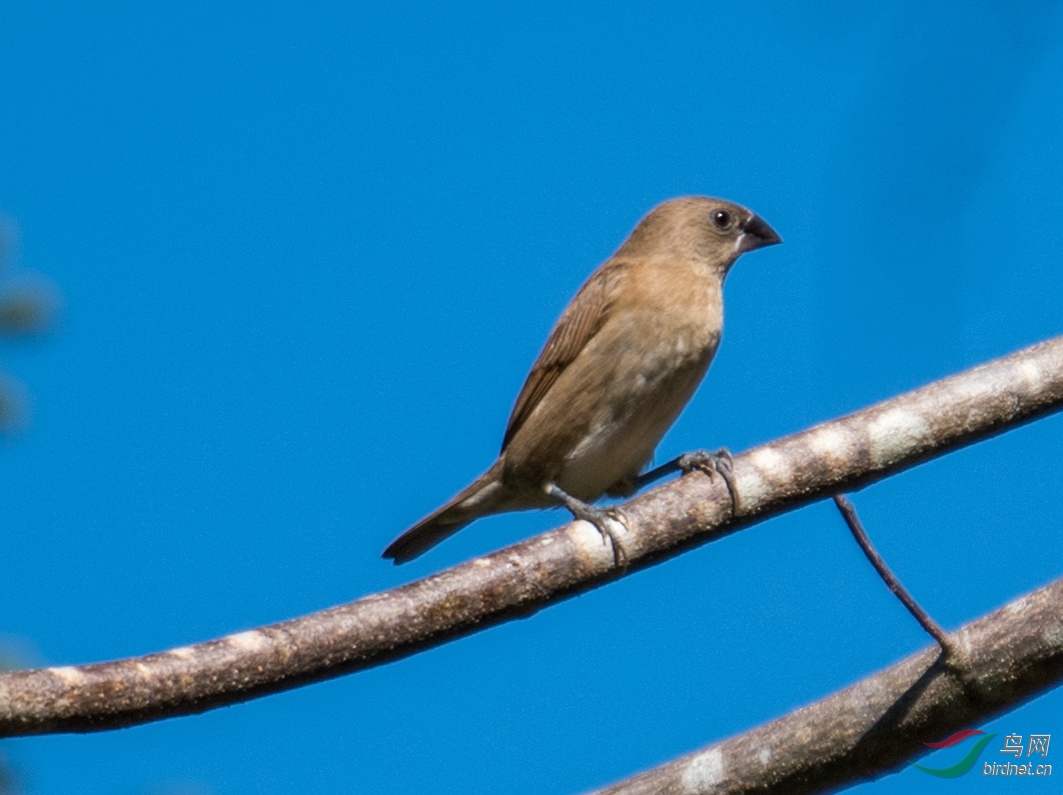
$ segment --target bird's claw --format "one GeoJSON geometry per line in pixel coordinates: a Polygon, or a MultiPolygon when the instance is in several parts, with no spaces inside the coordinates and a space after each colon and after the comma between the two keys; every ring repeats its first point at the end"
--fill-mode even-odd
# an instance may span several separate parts
{"type": "Polygon", "coordinates": [[[618,568],[627,569],[628,559],[620,542],[609,526],[609,521],[615,521],[627,526],[622,517],[619,509],[600,509],[570,496],[554,484],[549,484],[546,489],[547,493],[568,509],[575,519],[587,521],[597,529],[602,538],[603,544],[607,543],[607,539],[613,550],[614,563],[618,568]]]}
{"type": "Polygon", "coordinates": [[[602,538],[602,543],[610,545],[613,551],[614,563],[619,569],[626,569],[628,565],[628,559],[622,545],[610,526],[610,520],[625,524],[617,509],[599,509],[592,506],[586,505],[587,510],[578,512],[572,511],[575,517],[586,521],[593,525],[598,531],[602,538]]]}
{"type": "Polygon", "coordinates": [[[737,512],[738,500],[733,474],[733,457],[727,448],[722,448],[714,452],[703,450],[694,451],[681,455],[677,461],[677,465],[684,475],[696,470],[704,473],[712,479],[719,475],[725,483],[731,498],[732,506],[732,513],[737,512]]]}

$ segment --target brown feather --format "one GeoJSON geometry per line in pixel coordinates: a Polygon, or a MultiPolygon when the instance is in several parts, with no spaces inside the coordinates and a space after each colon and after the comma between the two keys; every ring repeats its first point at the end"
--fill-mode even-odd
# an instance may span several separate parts
{"type": "Polygon", "coordinates": [[[461,529],[484,513],[502,510],[505,504],[505,496],[501,488],[501,464],[497,461],[491,468],[444,505],[424,518],[393,541],[383,553],[383,557],[392,559],[396,565],[415,558],[461,529]]]}
{"type": "Polygon", "coordinates": [[[615,287],[629,266],[621,260],[606,263],[594,273],[582,287],[556,323],[543,349],[531,370],[519,394],[509,420],[501,448],[503,453],[509,443],[566,367],[571,363],[606,322],[614,302],[615,287]]]}

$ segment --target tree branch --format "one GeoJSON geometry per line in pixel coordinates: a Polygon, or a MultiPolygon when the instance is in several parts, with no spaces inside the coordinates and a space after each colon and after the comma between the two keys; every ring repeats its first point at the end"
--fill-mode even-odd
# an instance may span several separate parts
{"type": "Polygon", "coordinates": [[[599,791],[594,795],[737,795],[741,793],[792,795],[822,792],[890,772],[931,751],[923,743],[938,740],[962,728],[978,724],[1046,690],[1063,679],[1063,577],[966,626],[949,636],[965,653],[966,667],[961,675],[944,664],[939,647],[935,645],[808,707],[599,791]]]}
{"type": "Polygon", "coordinates": [[[113,662],[2,673],[0,677],[0,736],[108,729],[197,712],[391,661],[513,618],[528,616],[545,605],[587,590],[784,511],[881,479],[931,458],[1017,426],[1063,407],[1063,337],[1058,337],[844,417],[754,449],[733,458],[733,474],[738,496],[736,511],[724,484],[697,471],[622,505],[623,524],[613,528],[629,565],[620,570],[598,531],[586,522],[576,522],[404,586],[306,616],[171,651],[113,662]]]}

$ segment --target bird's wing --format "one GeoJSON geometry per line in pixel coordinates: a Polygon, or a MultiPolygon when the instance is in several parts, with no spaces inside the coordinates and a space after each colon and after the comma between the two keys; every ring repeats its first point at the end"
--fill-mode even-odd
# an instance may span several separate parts
{"type": "Polygon", "coordinates": [[[502,444],[503,453],[511,440],[567,366],[603,326],[612,309],[615,287],[627,267],[623,261],[610,261],[600,267],[581,288],[558,320],[522,388],[510,417],[502,444]]]}

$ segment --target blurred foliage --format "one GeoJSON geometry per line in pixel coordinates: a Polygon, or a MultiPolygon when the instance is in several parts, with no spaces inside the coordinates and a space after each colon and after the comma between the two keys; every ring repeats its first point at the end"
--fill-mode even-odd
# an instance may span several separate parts
{"type": "MultiPolygon", "coordinates": [[[[13,272],[17,260],[18,242],[17,228],[12,220],[0,216],[0,338],[39,336],[54,328],[59,306],[59,294],[55,286],[41,276],[13,272]]],[[[0,432],[9,432],[23,425],[25,420],[27,403],[24,390],[20,382],[0,372],[0,432]]]]}
{"type": "Polygon", "coordinates": [[[19,290],[12,290],[6,294],[0,294],[0,330],[5,334],[37,334],[46,331],[51,324],[53,313],[47,294],[40,291],[23,288],[19,290]]]}
{"type": "MultiPolygon", "coordinates": [[[[0,337],[23,337],[43,334],[53,327],[58,305],[58,291],[43,278],[12,273],[17,256],[17,228],[11,220],[0,216],[0,337]]],[[[21,383],[0,372],[0,432],[7,432],[20,426],[25,416],[25,393],[21,383]]],[[[23,791],[19,778],[3,748],[0,748],[0,795],[16,795],[23,791]]],[[[0,671],[20,667],[20,654],[14,649],[0,648],[0,671]]]]}

